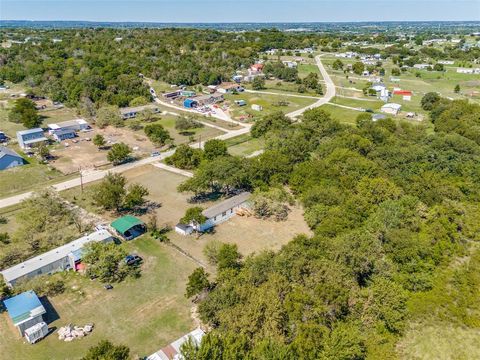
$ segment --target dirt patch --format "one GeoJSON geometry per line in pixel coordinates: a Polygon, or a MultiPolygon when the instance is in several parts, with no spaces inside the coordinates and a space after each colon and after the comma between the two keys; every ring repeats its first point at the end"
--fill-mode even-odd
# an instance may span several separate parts
{"type": "Polygon", "coordinates": [[[85,170],[94,169],[108,164],[107,157],[108,147],[116,143],[124,143],[130,146],[133,150],[133,156],[142,157],[149,155],[155,147],[145,135],[134,133],[127,128],[120,128],[108,127],[104,129],[95,129],[89,132],[79,132],[77,138],[63,141],[54,148],[51,152],[57,159],[51,161],[51,165],[64,174],[69,174],[80,171],[79,169],[85,170]],[[100,134],[104,137],[107,144],[105,149],[99,150],[91,141],[96,134],[100,134]]]}

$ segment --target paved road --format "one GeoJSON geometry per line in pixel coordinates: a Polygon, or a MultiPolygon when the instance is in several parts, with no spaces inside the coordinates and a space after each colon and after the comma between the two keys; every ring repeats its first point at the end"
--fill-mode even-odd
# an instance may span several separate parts
{"type": "Polygon", "coordinates": [[[286,115],[293,119],[294,119],[303,114],[307,110],[319,107],[329,102],[336,94],[336,89],[335,85],[330,76],[326,70],[321,60],[321,55],[315,57],[316,63],[325,82],[326,86],[326,91],[325,95],[316,102],[304,108],[292,112],[286,115]]]}
{"type": "Polygon", "coordinates": [[[303,98],[314,99],[322,99],[318,96],[304,95],[293,94],[278,92],[267,91],[253,90],[245,89],[245,92],[250,93],[264,94],[271,95],[279,95],[289,97],[303,98]]]}

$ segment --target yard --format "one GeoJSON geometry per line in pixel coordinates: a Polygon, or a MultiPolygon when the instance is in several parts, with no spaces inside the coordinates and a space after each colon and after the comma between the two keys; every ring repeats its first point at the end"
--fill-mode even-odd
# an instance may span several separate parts
{"type": "Polygon", "coordinates": [[[8,354],[10,359],[27,359],[31,360],[56,359],[77,359],[86,353],[88,348],[103,339],[108,339],[115,343],[129,346],[133,356],[143,356],[151,354],[195,327],[190,315],[191,303],[183,296],[188,275],[195,269],[195,264],[174,250],[146,236],[124,244],[130,253],[136,253],[143,257],[142,276],[138,279],[127,279],[124,283],[114,284],[114,290],[106,291],[98,281],[91,281],[81,275],[73,273],[65,274],[67,289],[65,293],[48,299],[59,318],[49,323],[49,327],[57,329],[70,323],[82,326],[88,323],[95,323],[95,328],[91,335],[69,343],[58,340],[56,333],[51,334],[45,339],[34,345],[27,344],[13,327],[6,313],[0,314],[0,350],[2,354],[8,354]]]}
{"type": "Polygon", "coordinates": [[[255,152],[264,148],[264,140],[259,138],[253,138],[250,134],[246,134],[233,138],[229,139],[226,141],[228,148],[229,153],[236,156],[247,156],[255,152]]]}

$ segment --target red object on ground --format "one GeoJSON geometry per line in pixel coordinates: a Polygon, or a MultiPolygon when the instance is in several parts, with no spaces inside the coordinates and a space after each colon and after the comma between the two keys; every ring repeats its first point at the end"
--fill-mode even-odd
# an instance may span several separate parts
{"type": "Polygon", "coordinates": [[[80,262],[81,263],[76,264],[75,267],[75,271],[81,271],[86,269],[86,268],[85,264],[84,264],[80,262]]]}

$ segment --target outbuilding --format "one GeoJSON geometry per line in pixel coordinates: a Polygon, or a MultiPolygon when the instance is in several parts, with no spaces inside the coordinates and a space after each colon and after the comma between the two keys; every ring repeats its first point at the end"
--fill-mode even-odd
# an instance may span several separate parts
{"type": "Polygon", "coordinates": [[[205,336],[205,333],[202,329],[198,328],[185,335],[153,354],[147,357],[146,360],[180,360],[184,358],[181,354],[181,348],[185,343],[190,342],[197,347],[201,344],[203,336],[205,336]]]}
{"type": "Polygon", "coordinates": [[[10,318],[22,337],[24,336],[26,330],[40,323],[44,322],[43,316],[46,312],[46,311],[35,292],[31,290],[22,293],[11,298],[4,300],[4,304],[10,318]]]}
{"type": "Polygon", "coordinates": [[[150,104],[151,105],[146,105],[135,107],[131,107],[121,108],[120,111],[122,119],[126,120],[127,119],[134,118],[140,113],[144,111],[150,111],[154,113],[155,114],[160,113],[160,109],[156,105],[150,104]]]}
{"type": "Polygon", "coordinates": [[[395,116],[399,113],[401,109],[401,105],[400,104],[392,103],[387,103],[381,107],[381,112],[394,115],[395,116]]]}
{"type": "Polygon", "coordinates": [[[194,230],[193,226],[188,225],[186,224],[178,223],[175,227],[175,232],[185,236],[192,234],[194,230]]]}
{"type": "Polygon", "coordinates": [[[198,102],[194,99],[192,99],[188,98],[190,99],[185,99],[184,104],[183,102],[184,107],[190,109],[198,107],[198,102]]]}
{"type": "Polygon", "coordinates": [[[23,149],[29,148],[30,147],[36,144],[47,142],[49,140],[45,137],[43,129],[39,128],[34,128],[32,129],[24,130],[16,132],[19,146],[23,149]]]}
{"type": "Polygon", "coordinates": [[[0,146],[0,170],[4,170],[10,168],[20,166],[24,164],[24,161],[22,157],[18,154],[15,151],[3,146],[0,146]]]}
{"type": "Polygon", "coordinates": [[[133,216],[128,215],[118,219],[111,223],[112,228],[120,235],[127,240],[131,240],[143,234],[146,230],[146,226],[144,222],[137,218],[133,216]]]}

